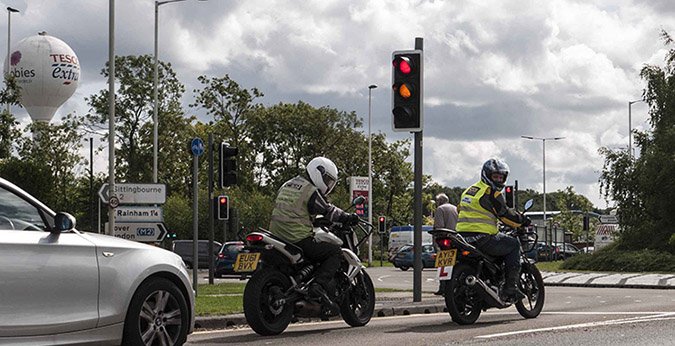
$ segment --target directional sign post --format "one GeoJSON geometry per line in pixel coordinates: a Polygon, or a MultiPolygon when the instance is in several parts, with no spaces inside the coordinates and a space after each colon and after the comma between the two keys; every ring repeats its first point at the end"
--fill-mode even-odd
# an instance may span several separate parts
{"type": "Polygon", "coordinates": [[[164,204],[166,200],[166,188],[165,184],[145,184],[125,183],[115,184],[115,191],[111,193],[108,183],[102,185],[99,191],[99,196],[104,203],[109,203],[111,197],[116,197],[118,200],[120,205],[141,204],[164,204]]]}
{"type": "MultiPolygon", "coordinates": [[[[115,223],[115,227],[112,234],[116,237],[124,239],[142,242],[159,242],[163,240],[167,233],[166,228],[162,222],[152,223],[115,223]]],[[[109,226],[108,223],[105,224],[106,230],[109,226]]]]}

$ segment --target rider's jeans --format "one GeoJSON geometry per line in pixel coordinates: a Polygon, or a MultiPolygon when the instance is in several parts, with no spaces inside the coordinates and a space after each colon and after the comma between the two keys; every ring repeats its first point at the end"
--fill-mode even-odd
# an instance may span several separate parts
{"type": "Polygon", "coordinates": [[[308,237],[294,244],[303,249],[304,256],[314,262],[318,262],[322,264],[315,270],[315,281],[327,289],[330,282],[340,266],[340,257],[342,253],[340,246],[331,243],[321,242],[316,242],[313,237],[308,237]]]}
{"type": "Polygon", "coordinates": [[[515,238],[499,232],[498,234],[482,238],[479,242],[479,249],[489,255],[497,257],[503,257],[506,269],[512,269],[520,267],[520,246],[519,241],[515,238]]]}

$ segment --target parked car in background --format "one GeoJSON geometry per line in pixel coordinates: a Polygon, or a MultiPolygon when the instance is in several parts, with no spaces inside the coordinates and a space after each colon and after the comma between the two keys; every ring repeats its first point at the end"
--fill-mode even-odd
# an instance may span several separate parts
{"type": "MultiPolygon", "coordinates": [[[[412,244],[407,244],[409,245],[402,246],[396,253],[393,259],[393,263],[395,267],[405,271],[414,266],[414,248],[412,244]]],[[[435,267],[436,253],[434,246],[431,244],[422,244],[422,263],[424,268],[431,268],[435,267]]]]}
{"type": "Polygon", "coordinates": [[[214,276],[221,277],[228,274],[236,274],[233,269],[237,256],[244,248],[245,244],[241,241],[230,241],[223,244],[220,250],[217,255],[215,270],[214,276]]]}
{"type": "Polygon", "coordinates": [[[542,242],[538,242],[527,252],[525,254],[527,257],[541,262],[546,261],[551,261],[556,259],[557,257],[556,247],[552,245],[546,244],[542,242]]]}
{"type": "Polygon", "coordinates": [[[81,232],[75,229],[75,217],[65,213],[57,213],[12,183],[0,178],[0,261],[3,265],[0,287],[0,344],[24,345],[107,344],[127,345],[158,344],[182,345],[192,331],[194,323],[194,294],[186,267],[179,256],[162,248],[99,234],[81,232]]]}
{"type": "MultiPolygon", "coordinates": [[[[209,268],[209,261],[211,261],[215,264],[216,257],[222,246],[221,242],[214,241],[213,250],[214,248],[213,254],[209,255],[209,240],[198,240],[198,268],[209,268]]],[[[183,260],[188,268],[193,268],[193,240],[174,240],[172,246],[172,251],[179,255],[183,260]]]]}
{"type": "Polygon", "coordinates": [[[587,247],[582,247],[584,248],[580,249],[580,252],[585,253],[593,253],[594,251],[594,246],[589,246],[587,247]]]}
{"type": "Polygon", "coordinates": [[[568,243],[563,244],[561,243],[556,246],[557,250],[557,259],[566,259],[576,255],[580,253],[580,250],[575,246],[569,243],[568,243]]]}

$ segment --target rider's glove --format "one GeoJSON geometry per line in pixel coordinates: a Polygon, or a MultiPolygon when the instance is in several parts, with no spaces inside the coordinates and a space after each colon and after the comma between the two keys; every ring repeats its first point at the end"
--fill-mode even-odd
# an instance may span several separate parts
{"type": "Polygon", "coordinates": [[[358,215],[356,214],[346,214],[344,215],[343,216],[341,222],[347,225],[356,225],[359,223],[360,219],[358,215]]]}

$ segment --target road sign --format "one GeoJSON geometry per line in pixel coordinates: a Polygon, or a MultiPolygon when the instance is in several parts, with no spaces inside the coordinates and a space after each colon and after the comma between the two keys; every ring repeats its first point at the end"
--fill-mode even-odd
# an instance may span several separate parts
{"type": "Polygon", "coordinates": [[[161,207],[151,207],[153,206],[142,207],[120,207],[115,210],[115,220],[121,222],[163,222],[163,212],[161,207]]]}
{"type": "MultiPolygon", "coordinates": [[[[163,240],[167,233],[166,228],[163,223],[159,222],[153,223],[117,223],[116,221],[113,236],[129,240],[141,242],[159,242],[163,240]]],[[[109,225],[105,223],[106,230],[108,229],[109,225]]]]}
{"type": "MultiPolygon", "coordinates": [[[[163,184],[146,184],[124,183],[115,184],[115,191],[111,194],[118,199],[120,205],[139,204],[164,204],[166,200],[166,186],[163,184]]],[[[99,196],[104,203],[108,203],[111,193],[108,183],[102,185],[99,191],[99,196]]]]}
{"type": "Polygon", "coordinates": [[[204,143],[202,139],[198,138],[194,138],[191,142],[191,150],[193,155],[196,156],[201,156],[204,152],[204,143]]]}
{"type": "Polygon", "coordinates": [[[599,219],[602,224],[619,224],[618,219],[616,215],[601,215],[600,214],[599,219]]]}
{"type": "Polygon", "coordinates": [[[118,207],[120,203],[119,199],[115,196],[111,196],[108,202],[108,203],[112,209],[113,207],[113,209],[118,207]]]}

